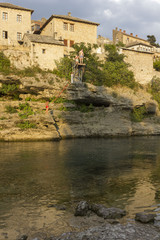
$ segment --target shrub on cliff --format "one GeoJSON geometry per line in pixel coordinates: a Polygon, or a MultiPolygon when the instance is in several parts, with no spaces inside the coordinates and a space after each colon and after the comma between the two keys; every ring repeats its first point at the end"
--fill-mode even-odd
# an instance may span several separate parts
{"type": "Polygon", "coordinates": [[[159,60],[155,60],[153,63],[153,66],[156,71],[160,71],[160,59],[157,59],[159,60]]]}
{"type": "Polygon", "coordinates": [[[0,72],[2,72],[8,74],[10,70],[10,60],[2,53],[4,52],[0,52],[0,72]]]}
{"type": "Polygon", "coordinates": [[[151,80],[151,85],[149,85],[148,90],[149,93],[152,94],[154,101],[155,99],[158,103],[159,107],[160,110],[160,78],[157,77],[153,77],[152,82],[151,80]]]}

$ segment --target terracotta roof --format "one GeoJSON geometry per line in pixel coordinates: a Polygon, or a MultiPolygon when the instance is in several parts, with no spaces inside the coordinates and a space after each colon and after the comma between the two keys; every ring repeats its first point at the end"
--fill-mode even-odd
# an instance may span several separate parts
{"type": "Polygon", "coordinates": [[[25,34],[23,38],[23,40],[25,36],[32,42],[38,43],[51,44],[64,46],[64,45],[63,41],[59,41],[54,39],[54,38],[50,36],[46,36],[35,34],[25,34]]]}
{"type": "Polygon", "coordinates": [[[149,44],[145,43],[139,41],[136,41],[126,44],[126,47],[130,47],[138,45],[141,45],[153,48],[153,46],[148,43],[149,44]]]}
{"type": "Polygon", "coordinates": [[[27,11],[31,11],[32,14],[34,11],[34,10],[29,9],[25,8],[15,5],[8,3],[0,3],[0,7],[9,8],[21,10],[27,11]]]}
{"type": "Polygon", "coordinates": [[[97,23],[86,20],[75,17],[74,17],[67,15],[52,15],[45,23],[41,28],[40,31],[42,31],[45,26],[54,18],[57,18],[71,21],[75,22],[79,22],[93,25],[97,25],[97,26],[101,24],[97,23]]]}

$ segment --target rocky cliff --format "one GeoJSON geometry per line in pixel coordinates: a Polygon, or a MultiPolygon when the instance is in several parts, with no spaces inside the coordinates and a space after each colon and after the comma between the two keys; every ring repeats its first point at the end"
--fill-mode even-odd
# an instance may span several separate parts
{"type": "Polygon", "coordinates": [[[152,98],[152,96],[143,89],[133,90],[123,87],[108,88],[103,86],[99,87],[88,84],[69,84],[64,91],[64,87],[69,83],[65,80],[61,79],[50,73],[39,74],[33,77],[26,77],[11,75],[8,76],[0,75],[0,141],[21,141],[54,140],[58,140],[66,138],[89,137],[106,137],[144,135],[153,135],[160,134],[160,115],[157,104],[152,98]],[[140,109],[140,107],[145,107],[145,117],[139,121],[134,121],[132,115],[134,109],[140,109]],[[45,107],[45,101],[49,101],[49,110],[46,114],[45,107]]]}

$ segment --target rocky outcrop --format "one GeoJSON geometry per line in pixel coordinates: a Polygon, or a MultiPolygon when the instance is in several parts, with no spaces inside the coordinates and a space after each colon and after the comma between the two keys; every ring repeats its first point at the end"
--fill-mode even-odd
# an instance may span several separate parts
{"type": "Polygon", "coordinates": [[[99,137],[122,136],[145,135],[155,135],[160,134],[160,116],[157,103],[152,98],[143,88],[136,91],[123,87],[111,88],[94,86],[90,84],[70,84],[67,86],[68,82],[58,78],[49,72],[44,75],[38,74],[34,77],[21,77],[13,75],[8,76],[0,75],[0,90],[1,94],[0,109],[0,140],[9,141],[54,140],[58,140],[67,138],[84,137],[99,137]],[[138,108],[142,106],[145,106],[148,116],[140,122],[134,122],[131,118],[131,113],[134,108],[138,108]],[[19,109],[19,105],[24,103],[27,101],[32,109],[32,114],[23,119],[23,111],[19,109]],[[5,108],[9,105],[18,111],[14,113],[7,112],[5,108]],[[45,101],[49,101],[49,113],[45,114],[45,101]],[[36,128],[25,128],[32,125],[33,123],[36,128]],[[54,100],[57,96],[58,101],[55,104],[54,100]],[[20,124],[25,126],[19,129],[20,124]],[[18,95],[20,100],[16,100],[18,95]],[[66,85],[67,89],[63,91],[66,85]]]}

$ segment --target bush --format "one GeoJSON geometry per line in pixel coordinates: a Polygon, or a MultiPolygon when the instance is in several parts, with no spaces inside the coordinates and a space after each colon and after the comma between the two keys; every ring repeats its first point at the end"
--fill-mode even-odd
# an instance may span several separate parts
{"type": "Polygon", "coordinates": [[[153,63],[153,66],[156,71],[160,71],[160,59],[157,59],[159,60],[155,60],[153,63]]]}
{"type": "Polygon", "coordinates": [[[157,102],[159,106],[159,110],[160,108],[160,78],[154,77],[153,78],[151,82],[151,84],[148,88],[148,92],[152,95],[154,100],[157,101],[157,102]]]}
{"type": "Polygon", "coordinates": [[[17,84],[4,84],[3,82],[2,87],[0,90],[0,91],[3,95],[12,94],[14,93],[12,92],[16,92],[19,88],[19,85],[17,84]]]}
{"type": "Polygon", "coordinates": [[[19,106],[19,110],[23,111],[19,113],[20,118],[25,119],[26,117],[27,119],[29,115],[33,115],[34,113],[28,102],[23,103],[21,104],[20,102],[19,106]]]}
{"type": "Polygon", "coordinates": [[[93,46],[90,44],[86,45],[83,43],[79,43],[81,44],[76,44],[73,46],[74,50],[70,55],[69,57],[64,57],[66,58],[61,59],[61,61],[56,63],[57,67],[57,70],[54,70],[54,73],[61,77],[65,77],[69,80],[72,70],[72,62],[73,62],[76,55],[78,55],[79,52],[82,48],[84,52],[84,63],[86,64],[84,73],[83,80],[84,81],[100,86],[103,85],[111,87],[111,86],[118,85],[126,86],[133,89],[134,88],[138,86],[138,85],[135,81],[133,72],[128,69],[129,65],[124,61],[125,56],[123,54],[119,54],[117,50],[117,46],[113,45],[110,44],[105,46],[106,54],[106,60],[105,62],[101,62],[98,57],[93,51],[97,46],[93,46]]]}
{"type": "Polygon", "coordinates": [[[2,53],[4,52],[0,52],[0,72],[2,72],[8,74],[10,71],[10,60],[2,53]]]}
{"type": "Polygon", "coordinates": [[[147,111],[145,106],[140,106],[142,107],[136,107],[134,108],[132,113],[131,114],[131,120],[135,122],[141,122],[147,115],[147,111]]]}
{"type": "Polygon", "coordinates": [[[25,122],[18,123],[16,126],[22,129],[36,128],[36,124],[34,123],[32,123],[28,121],[23,121],[25,122]]]}
{"type": "Polygon", "coordinates": [[[6,107],[5,105],[6,112],[11,114],[16,113],[17,113],[17,111],[16,107],[12,107],[11,105],[7,105],[6,107]]]}

